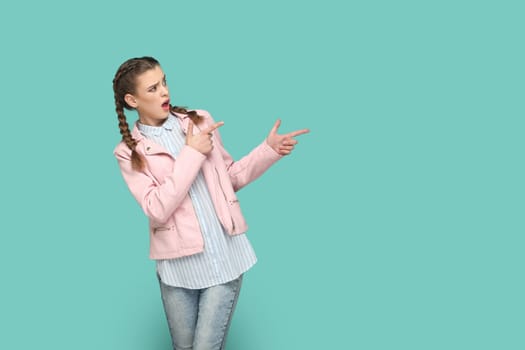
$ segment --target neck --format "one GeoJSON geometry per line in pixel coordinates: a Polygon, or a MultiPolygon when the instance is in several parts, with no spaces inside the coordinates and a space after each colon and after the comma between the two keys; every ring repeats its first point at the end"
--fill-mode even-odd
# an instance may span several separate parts
{"type": "Polygon", "coordinates": [[[140,116],[139,114],[139,122],[144,125],[153,126],[157,127],[162,125],[165,122],[169,115],[169,111],[168,114],[164,117],[159,119],[157,118],[152,118],[144,116],[140,116]]]}

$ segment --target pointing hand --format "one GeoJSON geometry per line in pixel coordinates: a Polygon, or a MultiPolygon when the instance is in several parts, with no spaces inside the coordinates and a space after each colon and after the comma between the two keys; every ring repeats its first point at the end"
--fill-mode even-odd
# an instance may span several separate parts
{"type": "Polygon", "coordinates": [[[308,133],[310,129],[303,129],[280,135],[281,134],[277,134],[278,129],[281,123],[279,118],[275,123],[269,134],[267,138],[267,144],[275,150],[279,154],[283,156],[290,154],[298,142],[294,137],[304,134],[308,133]]]}
{"type": "Polygon", "coordinates": [[[225,122],[218,122],[212,125],[198,133],[194,135],[193,130],[194,123],[190,119],[188,126],[186,137],[186,145],[190,146],[201,153],[205,155],[209,154],[213,148],[212,136],[212,132],[216,129],[222,126],[225,122]]]}

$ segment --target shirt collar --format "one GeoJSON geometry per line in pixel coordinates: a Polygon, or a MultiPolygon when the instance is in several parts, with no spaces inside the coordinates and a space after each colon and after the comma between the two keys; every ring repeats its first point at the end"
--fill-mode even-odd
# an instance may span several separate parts
{"type": "Polygon", "coordinates": [[[160,136],[164,130],[170,131],[174,128],[175,124],[177,121],[175,117],[171,114],[169,114],[168,117],[161,126],[154,126],[143,124],[139,122],[137,122],[137,126],[139,130],[143,135],[147,137],[150,136],[160,136]]]}

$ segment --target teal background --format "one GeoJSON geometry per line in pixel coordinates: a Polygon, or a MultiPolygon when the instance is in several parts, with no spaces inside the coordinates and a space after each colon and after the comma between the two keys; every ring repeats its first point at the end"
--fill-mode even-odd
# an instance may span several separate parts
{"type": "Polygon", "coordinates": [[[221,130],[226,147],[237,159],[263,140],[276,118],[282,118],[282,132],[309,127],[312,133],[300,137],[297,151],[239,194],[250,228],[249,235],[260,261],[247,275],[229,338],[228,349],[418,349],[524,349],[524,163],[524,6],[522,1],[273,1],[147,1],[36,1],[4,2],[0,5],[2,197],[0,252],[0,349],[169,349],[169,339],[152,262],[148,258],[147,221],[123,181],[111,150],[120,141],[110,83],[119,64],[132,56],[153,55],[162,62],[175,104],[206,109],[225,124],[221,130]]]}

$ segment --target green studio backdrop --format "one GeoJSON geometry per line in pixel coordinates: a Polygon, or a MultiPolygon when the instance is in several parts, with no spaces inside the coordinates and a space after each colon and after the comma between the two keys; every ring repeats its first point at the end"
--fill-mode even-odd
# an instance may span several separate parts
{"type": "Polygon", "coordinates": [[[51,1],[4,2],[0,5],[2,132],[2,180],[0,340],[1,349],[169,349],[169,338],[152,261],[148,260],[147,220],[125,186],[111,151],[120,139],[110,83],[119,64],[130,57],[153,55],[164,65],[174,104],[206,109],[226,124],[220,129],[227,148],[237,159],[263,140],[277,118],[282,118],[282,132],[308,127],[312,133],[300,137],[296,151],[238,194],[250,227],[248,234],[260,261],[247,274],[229,337],[228,349],[405,349],[524,349],[523,216],[524,47],[524,5],[518,1],[184,1],[110,1],[51,1]]]}

